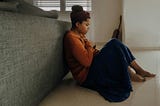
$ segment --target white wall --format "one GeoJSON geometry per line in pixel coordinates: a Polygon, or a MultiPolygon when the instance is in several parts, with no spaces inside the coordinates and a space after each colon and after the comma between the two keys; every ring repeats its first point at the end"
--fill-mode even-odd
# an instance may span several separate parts
{"type": "MultiPolygon", "coordinates": [[[[122,0],[92,0],[92,5],[91,20],[91,24],[89,34],[88,32],[87,37],[91,40],[95,42],[105,42],[111,38],[113,30],[118,27],[119,21],[119,17],[122,11],[122,0]]],[[[60,13],[59,16],[59,20],[70,21],[69,15],[69,11],[68,13],[60,13]]]]}
{"type": "Polygon", "coordinates": [[[105,42],[111,38],[112,34],[114,29],[117,28],[117,27],[119,23],[119,19],[120,15],[122,12],[122,0],[92,0],[93,4],[92,3],[93,7],[93,19],[94,28],[93,32],[94,30],[94,36],[93,34],[95,42],[105,42]]]}
{"type": "MultiPolygon", "coordinates": [[[[88,39],[92,40],[94,42],[103,43],[109,40],[110,39],[115,28],[117,28],[117,27],[119,23],[119,17],[121,13],[122,15],[122,0],[92,0],[92,4],[91,21],[90,30],[87,35],[88,39]]],[[[70,12],[61,12],[60,11],[58,20],[69,21],[70,23],[70,12]]],[[[32,3],[33,0],[24,0],[31,3],[32,3]]]]}
{"type": "MultiPolygon", "coordinates": [[[[105,42],[111,38],[114,29],[118,27],[119,22],[119,18],[120,14],[123,14],[123,24],[124,22],[123,31],[123,40],[128,46],[133,47],[160,47],[160,19],[160,14],[159,12],[160,8],[159,3],[160,5],[160,0],[92,0],[91,24],[89,34],[88,32],[87,37],[91,40],[95,42],[105,42]]],[[[70,17],[69,14],[71,13],[67,12],[69,13],[59,13],[59,20],[70,21],[70,17]]],[[[24,0],[27,1],[31,3],[32,3],[32,0],[24,0]]]]}
{"type": "Polygon", "coordinates": [[[123,0],[123,13],[124,19],[125,37],[125,42],[126,42],[128,46],[132,47],[153,48],[160,47],[160,10],[160,0],[123,0]]]}

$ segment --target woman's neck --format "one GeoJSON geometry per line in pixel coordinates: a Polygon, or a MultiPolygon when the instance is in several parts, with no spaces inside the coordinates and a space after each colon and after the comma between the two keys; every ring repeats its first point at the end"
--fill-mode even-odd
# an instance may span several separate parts
{"type": "Polygon", "coordinates": [[[84,35],[77,30],[75,29],[71,29],[71,31],[75,33],[75,34],[79,36],[84,37],[86,35],[84,35]]]}
{"type": "Polygon", "coordinates": [[[73,29],[71,29],[71,31],[75,33],[77,35],[81,36],[83,34],[78,31],[79,30],[73,29]]]}

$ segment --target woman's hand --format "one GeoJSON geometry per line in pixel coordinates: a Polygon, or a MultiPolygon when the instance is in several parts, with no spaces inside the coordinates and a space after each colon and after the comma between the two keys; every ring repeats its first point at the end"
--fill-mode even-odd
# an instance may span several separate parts
{"type": "Polygon", "coordinates": [[[91,47],[92,47],[90,42],[87,40],[85,42],[85,46],[86,48],[91,47]]]}
{"type": "Polygon", "coordinates": [[[96,49],[96,45],[94,45],[93,48],[96,49]]]}

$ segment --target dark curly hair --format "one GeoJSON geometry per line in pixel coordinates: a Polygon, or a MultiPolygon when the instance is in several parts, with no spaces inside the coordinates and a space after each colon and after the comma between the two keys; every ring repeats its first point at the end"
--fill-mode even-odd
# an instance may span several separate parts
{"type": "Polygon", "coordinates": [[[76,26],[76,24],[77,22],[82,23],[82,22],[87,20],[89,18],[90,20],[90,13],[86,11],[84,11],[82,6],[78,5],[74,5],[73,7],[72,5],[72,11],[70,15],[71,20],[72,24],[72,28],[75,28],[76,26]]]}

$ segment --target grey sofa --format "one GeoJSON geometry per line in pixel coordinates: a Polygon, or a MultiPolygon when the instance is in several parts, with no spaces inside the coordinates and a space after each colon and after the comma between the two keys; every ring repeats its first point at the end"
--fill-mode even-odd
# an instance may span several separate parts
{"type": "Polygon", "coordinates": [[[70,28],[70,23],[61,21],[54,19],[41,17],[8,12],[0,11],[0,106],[38,106],[39,102],[52,90],[53,90],[56,86],[63,78],[68,72],[66,68],[65,69],[65,64],[63,60],[63,36],[66,30],[70,28]]]}

